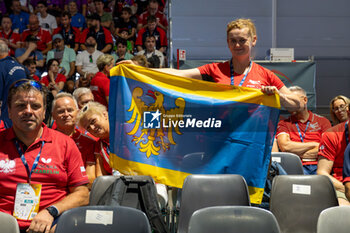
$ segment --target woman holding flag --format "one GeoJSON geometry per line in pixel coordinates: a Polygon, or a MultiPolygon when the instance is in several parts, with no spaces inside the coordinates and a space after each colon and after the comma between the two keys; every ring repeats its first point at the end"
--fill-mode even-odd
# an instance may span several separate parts
{"type": "MultiPolygon", "coordinates": [[[[227,25],[227,43],[233,57],[228,61],[221,63],[214,63],[191,69],[180,70],[169,68],[156,69],[159,71],[170,74],[190,78],[215,82],[223,84],[261,89],[261,91],[267,94],[278,94],[280,97],[281,105],[288,109],[294,111],[300,107],[300,102],[298,97],[288,90],[288,89],[278,77],[271,71],[257,64],[252,61],[252,51],[257,42],[256,28],[251,19],[238,19],[231,22],[227,25]]],[[[131,61],[122,61],[118,64],[127,63],[134,63],[131,61]]]]}

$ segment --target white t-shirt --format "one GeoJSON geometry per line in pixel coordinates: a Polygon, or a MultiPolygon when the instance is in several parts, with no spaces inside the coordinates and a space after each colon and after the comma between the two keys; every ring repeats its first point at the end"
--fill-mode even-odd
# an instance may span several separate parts
{"type": "Polygon", "coordinates": [[[52,35],[53,30],[57,28],[57,22],[55,17],[49,14],[45,17],[47,18],[42,18],[39,12],[38,14],[39,24],[41,27],[41,28],[49,30],[52,35]]]}
{"type": "Polygon", "coordinates": [[[77,55],[76,60],[76,66],[82,66],[82,70],[83,72],[94,73],[94,74],[98,72],[99,71],[96,64],[96,61],[100,55],[104,54],[98,50],[95,50],[94,53],[91,54],[85,50],[83,51],[77,55]],[[92,56],[92,61],[91,63],[90,55],[92,56]]]}

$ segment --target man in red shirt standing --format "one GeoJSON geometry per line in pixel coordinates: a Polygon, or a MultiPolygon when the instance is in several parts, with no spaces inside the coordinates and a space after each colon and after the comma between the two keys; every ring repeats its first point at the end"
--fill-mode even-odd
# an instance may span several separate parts
{"type": "Polygon", "coordinates": [[[292,112],[290,117],[279,122],[276,135],[279,148],[284,152],[290,152],[298,155],[303,163],[304,173],[309,175],[316,174],[317,166],[317,161],[319,145],[321,141],[322,133],[332,126],[326,118],[313,113],[307,109],[307,98],[305,90],[297,86],[289,87],[290,91],[300,97],[301,109],[295,112],[292,112]]]}
{"type": "Polygon", "coordinates": [[[24,42],[27,36],[31,35],[36,37],[38,39],[37,44],[37,49],[42,52],[43,55],[46,55],[48,51],[52,50],[52,39],[51,35],[49,31],[45,29],[42,29],[39,25],[39,21],[38,17],[34,14],[31,14],[29,18],[29,24],[28,29],[24,30],[22,34],[22,41],[24,42]]]}
{"type": "Polygon", "coordinates": [[[110,80],[109,78],[110,74],[110,70],[114,65],[114,59],[112,55],[107,54],[103,54],[96,61],[99,72],[95,75],[91,81],[90,86],[90,88],[94,96],[94,100],[97,102],[101,103],[103,105],[108,109],[109,97],[110,80]]]}
{"type": "Polygon", "coordinates": [[[13,127],[0,132],[0,204],[0,211],[15,216],[22,232],[45,232],[54,231],[55,224],[60,214],[69,209],[88,204],[88,180],[80,153],[73,140],[64,134],[48,128],[43,122],[45,115],[47,90],[39,82],[23,79],[16,82],[10,87],[8,99],[9,116],[13,123],[13,127]]]}

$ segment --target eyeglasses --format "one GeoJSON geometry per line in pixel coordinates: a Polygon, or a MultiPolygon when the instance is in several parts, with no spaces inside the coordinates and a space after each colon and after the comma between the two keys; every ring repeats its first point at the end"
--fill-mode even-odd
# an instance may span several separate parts
{"type": "Polygon", "coordinates": [[[16,82],[15,82],[13,86],[13,88],[16,88],[24,84],[28,83],[35,88],[40,91],[42,91],[42,86],[39,82],[32,80],[20,80],[16,82]]]}
{"type": "Polygon", "coordinates": [[[335,107],[333,108],[333,112],[342,111],[346,109],[346,105],[341,105],[337,107],[335,107]]]}
{"type": "Polygon", "coordinates": [[[90,63],[93,63],[93,60],[92,55],[89,55],[89,56],[90,61],[89,59],[90,63]]]}

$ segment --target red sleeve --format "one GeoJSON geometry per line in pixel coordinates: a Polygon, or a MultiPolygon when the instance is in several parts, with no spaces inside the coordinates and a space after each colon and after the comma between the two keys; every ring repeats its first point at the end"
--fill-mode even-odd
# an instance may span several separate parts
{"type": "Polygon", "coordinates": [[[13,43],[17,43],[17,42],[21,41],[21,39],[20,34],[16,33],[13,33],[11,38],[13,39],[13,43]]]}
{"type": "Polygon", "coordinates": [[[285,86],[283,82],[271,71],[266,69],[268,73],[268,78],[270,81],[270,86],[275,86],[278,90],[282,88],[284,86],[285,86]]]}
{"type": "Polygon", "coordinates": [[[81,35],[82,37],[80,30],[75,27],[73,27],[73,32],[75,36],[75,43],[81,43],[81,35]]]}
{"type": "Polygon", "coordinates": [[[48,76],[44,76],[41,80],[40,82],[44,84],[46,86],[48,86],[49,85],[48,76]]]}
{"type": "Polygon", "coordinates": [[[140,16],[138,18],[138,24],[146,25],[144,24],[145,18],[145,13],[144,13],[140,14],[140,16]]]}
{"type": "Polygon", "coordinates": [[[62,74],[58,73],[57,77],[55,81],[57,83],[62,82],[66,82],[66,77],[62,74]]]}
{"type": "Polygon", "coordinates": [[[336,133],[331,131],[326,131],[328,132],[323,133],[319,149],[318,156],[322,156],[326,158],[331,161],[335,161],[336,152],[336,148],[337,144],[334,139],[336,137],[336,133]]]}
{"type": "Polygon", "coordinates": [[[103,83],[101,82],[99,86],[101,89],[105,97],[108,97],[109,96],[110,82],[103,82],[103,83]]]}
{"type": "Polygon", "coordinates": [[[55,29],[54,30],[52,33],[52,35],[59,34],[61,29],[61,27],[59,27],[55,29]]]}
{"type": "Polygon", "coordinates": [[[145,30],[143,27],[138,33],[138,34],[135,44],[136,45],[142,46],[143,45],[142,40],[143,35],[145,31],[145,30]]]}
{"type": "Polygon", "coordinates": [[[104,32],[105,36],[105,43],[108,44],[113,44],[113,41],[111,32],[107,29],[103,27],[104,32]]]}
{"type": "Polygon", "coordinates": [[[88,179],[82,159],[81,154],[75,143],[72,139],[68,140],[67,141],[67,150],[66,163],[68,175],[68,186],[70,187],[74,187],[86,184],[89,182],[88,179]]]}
{"type": "Polygon", "coordinates": [[[213,65],[216,63],[212,63],[210,64],[206,64],[202,66],[198,67],[199,72],[200,70],[201,75],[211,75],[211,70],[213,69],[213,65]]]}
{"type": "Polygon", "coordinates": [[[26,38],[29,34],[29,31],[23,31],[21,35],[21,41],[24,42],[26,38]]]}
{"type": "Polygon", "coordinates": [[[330,128],[331,128],[331,124],[329,120],[323,117],[322,117],[321,126],[322,132],[324,132],[330,128]]]}
{"type": "Polygon", "coordinates": [[[163,29],[159,28],[158,29],[160,33],[161,46],[164,47],[166,47],[168,45],[167,41],[167,37],[165,31],[163,29]]]}
{"type": "Polygon", "coordinates": [[[52,37],[49,31],[44,30],[43,33],[44,31],[43,36],[43,40],[45,44],[51,43],[52,41],[52,37]]]}
{"type": "Polygon", "coordinates": [[[79,35],[81,35],[80,38],[80,42],[81,44],[85,44],[86,38],[89,31],[89,29],[87,28],[85,29],[84,29],[82,33],[79,35]]]}
{"type": "Polygon", "coordinates": [[[277,127],[276,138],[280,135],[278,134],[285,133],[289,135],[289,130],[287,126],[287,124],[285,120],[281,120],[281,122],[280,120],[277,127]]]}
{"type": "Polygon", "coordinates": [[[163,15],[161,20],[161,24],[166,27],[168,26],[168,22],[166,17],[165,14],[161,14],[163,15]]]}

